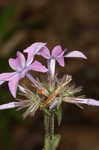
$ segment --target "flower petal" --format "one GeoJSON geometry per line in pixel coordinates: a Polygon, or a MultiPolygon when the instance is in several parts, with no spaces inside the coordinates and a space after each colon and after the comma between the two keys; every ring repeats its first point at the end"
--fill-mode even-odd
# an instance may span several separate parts
{"type": "Polygon", "coordinates": [[[9,61],[9,65],[12,69],[16,71],[16,70],[20,70],[21,68],[20,69],[19,59],[17,57],[16,59],[10,58],[9,61]]]}
{"type": "Polygon", "coordinates": [[[18,83],[20,79],[19,74],[17,74],[14,76],[13,77],[8,83],[9,89],[11,93],[14,98],[16,97],[16,93],[18,85],[18,83]]]}
{"type": "Polygon", "coordinates": [[[28,53],[26,64],[26,66],[28,66],[33,62],[34,56],[32,53],[28,53]]]}
{"type": "Polygon", "coordinates": [[[38,54],[41,49],[47,44],[45,43],[39,42],[35,42],[37,43],[34,43],[23,51],[27,53],[28,53],[27,61],[27,65],[30,65],[32,62],[34,58],[34,55],[38,54]]]}
{"type": "Polygon", "coordinates": [[[48,48],[46,47],[44,47],[44,49],[43,47],[39,53],[41,56],[47,59],[50,59],[50,52],[48,48]]]}
{"type": "Polygon", "coordinates": [[[4,81],[9,81],[12,77],[13,79],[13,77],[16,73],[17,72],[13,72],[9,73],[1,73],[0,76],[0,82],[2,83],[4,81]]]}
{"type": "Polygon", "coordinates": [[[42,72],[47,72],[49,70],[47,68],[38,61],[34,61],[32,65],[31,63],[30,69],[35,71],[42,72]]]}
{"type": "Polygon", "coordinates": [[[38,42],[34,43],[23,51],[27,53],[32,53],[34,55],[38,53],[40,49],[46,45],[46,43],[41,42],[38,42]]]}
{"type": "Polygon", "coordinates": [[[56,59],[60,66],[64,67],[64,57],[63,56],[61,57],[56,58],[56,59]]]}
{"type": "Polygon", "coordinates": [[[61,46],[59,45],[55,46],[52,50],[52,56],[56,57],[61,55],[61,54],[63,51],[61,46]]]}
{"type": "Polygon", "coordinates": [[[70,52],[63,57],[65,57],[78,58],[80,58],[87,59],[87,58],[82,52],[78,51],[74,51],[70,52]]]}
{"type": "Polygon", "coordinates": [[[25,67],[26,61],[24,56],[21,52],[17,51],[17,56],[19,60],[20,67],[23,69],[25,67]]]}
{"type": "Polygon", "coordinates": [[[25,59],[24,55],[20,52],[18,50],[17,55],[18,56],[14,59],[15,58],[10,58],[9,61],[9,66],[14,70],[18,71],[23,70],[21,69],[25,67],[25,59]]]}
{"type": "Polygon", "coordinates": [[[0,110],[9,109],[18,107],[18,103],[20,102],[8,102],[10,103],[0,105],[0,110]]]}

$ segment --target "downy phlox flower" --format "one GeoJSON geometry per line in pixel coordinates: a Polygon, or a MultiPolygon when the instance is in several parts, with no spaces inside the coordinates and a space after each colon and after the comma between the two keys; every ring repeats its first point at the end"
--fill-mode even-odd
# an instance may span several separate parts
{"type": "Polygon", "coordinates": [[[64,65],[64,60],[65,56],[67,58],[79,58],[86,59],[86,57],[82,52],[78,51],[73,51],[66,54],[65,53],[67,50],[68,49],[62,50],[62,47],[59,45],[57,45],[52,49],[51,54],[48,48],[46,47],[46,43],[38,42],[35,43],[31,45],[31,46],[24,50],[24,52],[28,53],[28,57],[29,55],[28,60],[29,58],[30,62],[35,55],[40,55],[46,59],[48,60],[47,66],[48,64],[48,70],[51,77],[53,79],[55,74],[55,70],[56,60],[60,66],[63,67],[64,67],[65,63],[64,65]]]}
{"type": "Polygon", "coordinates": [[[35,55],[39,55],[39,52],[44,48],[45,48],[46,43],[40,42],[36,42],[34,43],[27,48],[25,49],[24,50],[25,53],[28,53],[28,57],[27,58],[28,63],[31,63],[33,60],[35,55]]]}
{"type": "Polygon", "coordinates": [[[68,49],[62,50],[62,47],[60,45],[56,45],[52,50],[50,55],[50,52],[47,47],[45,47],[40,51],[40,55],[47,59],[48,59],[48,69],[50,74],[52,78],[53,79],[55,75],[55,70],[56,60],[60,66],[63,67],[64,67],[65,63],[64,64],[64,59],[65,57],[70,58],[70,57],[73,58],[79,58],[86,59],[87,58],[82,52],[78,51],[73,51],[66,54],[65,53],[67,50],[68,49]]]}
{"type": "Polygon", "coordinates": [[[16,97],[16,93],[19,82],[20,79],[24,78],[28,71],[31,70],[41,72],[47,72],[47,68],[40,63],[41,62],[35,61],[32,63],[32,60],[30,63],[30,61],[25,59],[24,55],[20,52],[18,50],[17,55],[18,56],[14,59],[15,58],[10,58],[9,61],[9,66],[14,70],[16,71],[12,72],[6,73],[1,73],[0,76],[0,84],[2,84],[6,81],[8,81],[8,86],[11,93],[13,97],[16,97]]]}

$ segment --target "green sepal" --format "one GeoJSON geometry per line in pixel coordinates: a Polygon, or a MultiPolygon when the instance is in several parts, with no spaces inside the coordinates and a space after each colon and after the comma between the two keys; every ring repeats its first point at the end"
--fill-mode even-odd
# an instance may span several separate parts
{"type": "Polygon", "coordinates": [[[57,118],[58,125],[60,126],[62,119],[62,110],[61,105],[55,109],[55,113],[57,118]]]}
{"type": "Polygon", "coordinates": [[[47,114],[49,117],[51,115],[49,109],[45,107],[42,107],[43,112],[47,114]]]}
{"type": "Polygon", "coordinates": [[[56,150],[57,146],[58,147],[60,140],[61,136],[60,135],[56,135],[52,137],[52,140],[50,136],[46,136],[45,142],[45,146],[43,150],[56,150]]]}
{"type": "Polygon", "coordinates": [[[56,135],[52,138],[51,143],[51,147],[52,145],[51,150],[56,150],[57,146],[58,147],[60,140],[61,136],[60,135],[56,135]]]}

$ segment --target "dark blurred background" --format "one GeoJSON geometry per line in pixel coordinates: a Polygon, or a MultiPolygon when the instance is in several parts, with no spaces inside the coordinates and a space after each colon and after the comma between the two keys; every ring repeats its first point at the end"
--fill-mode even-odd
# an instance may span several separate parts
{"type": "MultiPolygon", "coordinates": [[[[80,50],[88,57],[87,61],[82,60],[78,59],[67,59],[65,68],[59,68],[59,73],[61,76],[66,73],[69,73],[73,75],[73,78],[77,86],[82,85],[83,89],[82,94],[86,94],[86,96],[99,100],[99,1],[97,0],[44,0],[0,0],[0,65],[0,72],[4,72],[11,71],[8,65],[8,58],[14,57],[17,50],[21,51],[36,41],[47,42],[50,49],[57,44],[61,44],[64,48],[68,48],[69,51],[76,50],[80,50]]],[[[99,150],[99,108],[84,106],[84,109],[81,109],[71,104],[64,104],[63,109],[63,119],[61,127],[57,127],[56,123],[56,133],[62,134],[62,137],[60,145],[58,149],[61,150],[99,150]]],[[[43,126],[43,118],[41,113],[37,113],[34,118],[29,117],[24,120],[22,118],[22,113],[15,110],[8,110],[4,111],[0,111],[0,150],[41,150],[43,145],[43,137],[44,133],[43,126]]],[[[0,89],[0,104],[13,100],[10,94],[6,83],[0,89]]]]}

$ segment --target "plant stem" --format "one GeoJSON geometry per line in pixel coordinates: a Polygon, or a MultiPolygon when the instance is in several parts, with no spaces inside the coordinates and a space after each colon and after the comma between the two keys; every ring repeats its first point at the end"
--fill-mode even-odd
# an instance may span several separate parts
{"type": "Polygon", "coordinates": [[[45,112],[44,114],[44,125],[45,133],[44,142],[44,146],[43,150],[49,150],[49,145],[50,141],[49,136],[49,124],[50,126],[49,122],[50,118],[49,120],[49,114],[48,116],[45,112]]]}
{"type": "Polygon", "coordinates": [[[44,120],[45,132],[45,139],[48,135],[49,137],[49,115],[45,114],[44,115],[44,120]]]}
{"type": "Polygon", "coordinates": [[[50,121],[50,139],[53,139],[54,135],[54,112],[51,112],[50,121]]]}
{"type": "Polygon", "coordinates": [[[54,135],[54,112],[50,112],[52,113],[50,115],[44,114],[44,119],[45,133],[45,137],[44,146],[43,150],[56,150],[57,147],[59,143],[60,138],[59,135],[54,135]]]}
{"type": "MultiPolygon", "coordinates": [[[[56,150],[56,149],[58,145],[60,140],[60,136],[58,135],[54,135],[54,111],[49,108],[49,115],[45,113],[44,114],[44,120],[45,132],[45,136],[44,149],[42,150],[56,150]]],[[[55,59],[50,59],[50,61],[48,61],[48,75],[49,87],[49,91],[52,92],[55,87],[55,79],[54,81],[55,77],[55,59]]],[[[51,94],[50,96],[52,96],[51,94]]]]}

